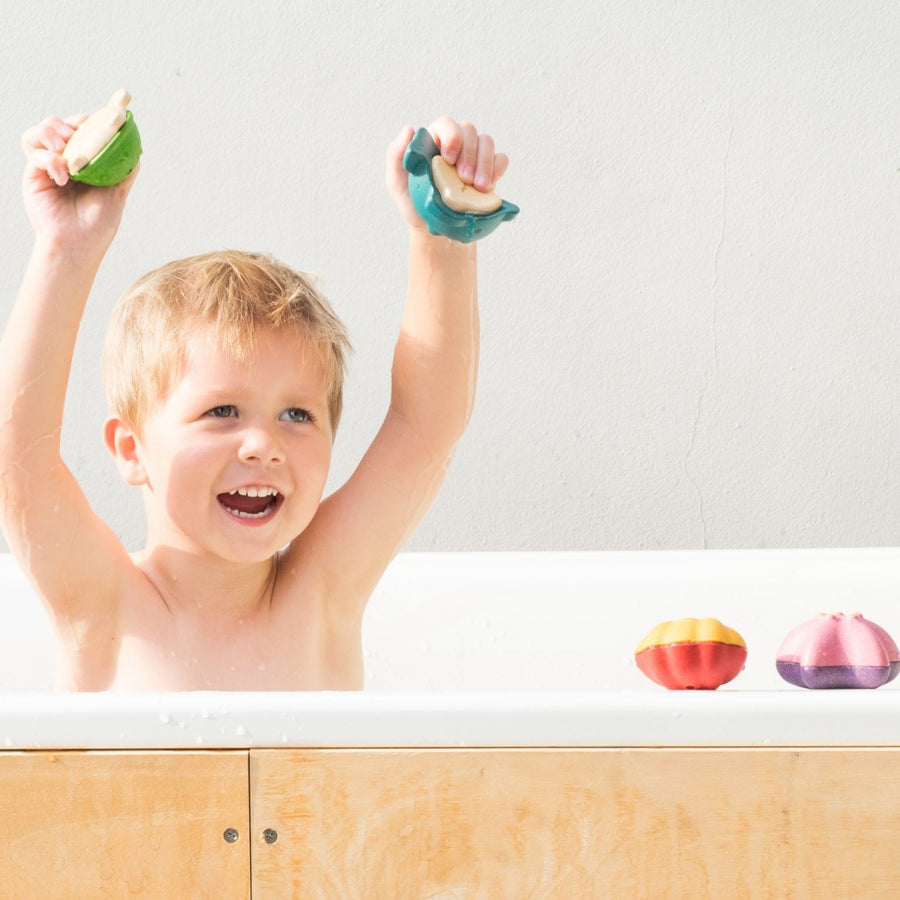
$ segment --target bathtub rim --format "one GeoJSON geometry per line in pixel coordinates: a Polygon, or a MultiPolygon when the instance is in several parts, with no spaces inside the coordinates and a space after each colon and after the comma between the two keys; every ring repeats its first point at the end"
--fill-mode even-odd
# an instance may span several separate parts
{"type": "Polygon", "coordinates": [[[297,748],[770,747],[900,747],[900,690],[764,691],[669,692],[652,690],[579,693],[424,693],[330,692],[284,693],[215,692],[120,694],[0,694],[0,750],[191,750],[297,748]]]}

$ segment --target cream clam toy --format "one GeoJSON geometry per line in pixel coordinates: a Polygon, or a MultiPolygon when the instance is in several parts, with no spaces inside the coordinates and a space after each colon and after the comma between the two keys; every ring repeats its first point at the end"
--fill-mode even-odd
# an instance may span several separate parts
{"type": "Polygon", "coordinates": [[[135,167],[142,152],[141,140],[131,112],[127,108],[132,96],[122,88],[114,94],[105,106],[93,114],[80,125],[67,143],[62,154],[72,180],[96,186],[109,186],[117,184],[126,178],[135,167]]]}

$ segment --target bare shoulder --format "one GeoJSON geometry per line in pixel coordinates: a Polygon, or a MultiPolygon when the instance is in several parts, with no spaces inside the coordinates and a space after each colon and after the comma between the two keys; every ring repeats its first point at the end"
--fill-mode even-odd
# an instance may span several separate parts
{"type": "Polygon", "coordinates": [[[342,602],[345,598],[337,594],[335,583],[330,577],[331,567],[336,564],[334,555],[330,554],[325,559],[318,551],[322,548],[304,540],[302,536],[280,555],[277,577],[272,600],[273,621],[280,621],[306,633],[339,634],[359,632],[364,604],[350,604],[342,602]]]}
{"type": "Polygon", "coordinates": [[[391,561],[414,530],[436,495],[449,465],[452,448],[435,450],[424,442],[418,429],[409,427],[402,417],[389,412],[381,429],[348,481],[323,501],[309,526],[288,548],[284,556],[285,576],[300,578],[305,586],[315,585],[324,606],[324,614],[338,622],[359,622],[371,595],[391,561]]]}
{"type": "Polygon", "coordinates": [[[48,458],[28,462],[35,468],[5,479],[2,500],[3,529],[11,550],[56,624],[77,623],[94,618],[101,620],[114,618],[116,601],[124,589],[125,581],[135,573],[135,566],[120,539],[95,512],[72,474],[52,450],[37,447],[31,456],[48,458]]]}
{"type": "Polygon", "coordinates": [[[66,596],[65,602],[54,598],[43,598],[49,608],[57,638],[60,686],[72,690],[105,690],[114,687],[118,677],[124,646],[130,642],[161,645],[166,639],[164,603],[150,581],[128,554],[123,551],[122,555],[114,554],[115,561],[103,575],[98,574],[96,586],[84,585],[81,597],[66,596]]]}
{"type": "Polygon", "coordinates": [[[275,581],[272,592],[271,609],[273,621],[288,627],[301,629],[320,628],[334,608],[329,603],[327,572],[328,564],[313,549],[303,533],[287,548],[282,551],[277,558],[277,567],[275,581]]]}

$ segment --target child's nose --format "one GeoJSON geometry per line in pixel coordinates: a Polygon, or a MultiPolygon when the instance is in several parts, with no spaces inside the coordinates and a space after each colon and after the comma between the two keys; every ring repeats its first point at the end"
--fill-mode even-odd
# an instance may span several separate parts
{"type": "Polygon", "coordinates": [[[275,462],[283,462],[285,458],[284,450],[275,426],[268,426],[261,423],[253,423],[244,429],[241,435],[241,441],[239,451],[239,457],[246,461],[258,461],[266,463],[275,462]]]}

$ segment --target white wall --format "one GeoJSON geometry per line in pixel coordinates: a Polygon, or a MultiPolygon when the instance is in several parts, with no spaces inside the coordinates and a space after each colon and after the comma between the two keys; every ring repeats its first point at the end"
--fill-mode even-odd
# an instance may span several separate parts
{"type": "Polygon", "coordinates": [[[90,111],[119,86],[128,87],[146,148],[141,172],[120,234],[98,279],[75,360],[64,449],[95,505],[133,548],[143,539],[140,499],[121,485],[98,440],[104,414],[98,363],[104,323],[118,294],[141,273],[171,258],[225,246],[266,250],[318,274],[356,342],[345,420],[335,451],[333,486],[346,479],[380,422],[386,403],[391,352],[404,291],[405,234],[382,185],[384,147],[403,124],[425,124],[442,112],[470,118],[492,132],[514,161],[501,189],[523,212],[482,245],[483,362],[476,413],[439,500],[408,547],[412,549],[610,549],[894,544],[900,531],[900,482],[897,477],[898,331],[899,8],[893,0],[694,2],[377,2],[69,2],[37,1],[0,13],[1,216],[0,317],[5,320],[29,252],[30,235],[19,197],[20,132],[49,112],[90,111]]]}

